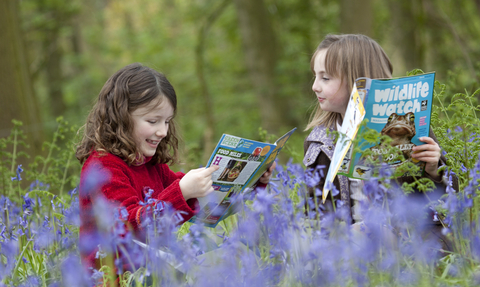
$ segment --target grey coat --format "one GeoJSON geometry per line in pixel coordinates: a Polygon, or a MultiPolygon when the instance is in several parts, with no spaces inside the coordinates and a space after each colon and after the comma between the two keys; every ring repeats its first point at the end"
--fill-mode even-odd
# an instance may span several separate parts
{"type": "MultiPolygon", "coordinates": [[[[326,175],[335,149],[334,136],[333,134],[327,135],[327,128],[323,126],[316,126],[311,132],[304,142],[304,158],[303,163],[308,168],[314,168],[317,166],[323,166],[323,174],[326,175]]],[[[353,202],[350,198],[350,183],[347,177],[341,175],[337,175],[334,180],[334,186],[341,192],[334,199],[340,199],[348,206],[352,207],[353,202]]],[[[432,193],[436,193],[432,196],[429,192],[429,199],[438,198],[445,193],[445,186],[444,177],[440,180],[433,179],[430,175],[426,174],[425,177],[430,178],[438,188],[432,193]]],[[[395,179],[399,185],[403,184],[405,182],[410,183],[414,182],[414,178],[411,176],[406,176],[395,179]]],[[[454,190],[459,191],[458,178],[453,176],[452,182],[454,190]]],[[[417,196],[428,202],[428,200],[422,192],[417,191],[413,196],[417,196]]],[[[446,164],[446,158],[442,155],[439,162],[439,166],[446,164]]],[[[438,144],[438,141],[430,128],[429,136],[438,144]]],[[[318,186],[322,190],[326,180],[322,178],[318,186]]],[[[309,192],[309,195],[312,199],[314,195],[314,191],[312,188],[309,192]]],[[[329,210],[332,202],[326,202],[326,209],[329,210]]],[[[317,199],[320,203],[321,197],[317,199]]],[[[328,197],[326,201],[331,201],[328,197]]]]}

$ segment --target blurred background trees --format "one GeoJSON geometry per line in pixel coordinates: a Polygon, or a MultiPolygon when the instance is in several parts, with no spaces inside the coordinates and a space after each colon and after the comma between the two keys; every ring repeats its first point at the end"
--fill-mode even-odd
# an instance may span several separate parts
{"type": "Polygon", "coordinates": [[[437,72],[437,80],[448,83],[452,92],[472,92],[479,87],[480,45],[480,0],[371,0],[365,1],[343,0],[197,0],[70,0],[3,0],[1,5],[0,64],[0,97],[4,106],[0,123],[3,137],[10,127],[12,118],[23,120],[26,131],[36,132],[35,140],[52,133],[56,125],[55,118],[63,115],[70,123],[81,126],[103,84],[113,72],[132,62],[140,62],[165,73],[176,89],[179,100],[178,120],[185,145],[183,160],[191,166],[204,165],[214,145],[223,132],[260,140],[259,127],[278,136],[296,126],[299,130],[288,145],[299,152],[290,155],[300,161],[303,140],[307,133],[302,131],[316,99],[310,89],[313,77],[309,65],[311,54],[327,33],[363,33],[377,40],[394,62],[394,76],[401,76],[413,68],[437,72]]]}

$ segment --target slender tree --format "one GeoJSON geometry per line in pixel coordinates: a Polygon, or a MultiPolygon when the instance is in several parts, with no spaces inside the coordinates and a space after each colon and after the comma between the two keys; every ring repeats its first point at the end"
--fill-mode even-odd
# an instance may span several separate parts
{"type": "Polygon", "coordinates": [[[275,70],[278,58],[278,52],[277,39],[269,17],[269,13],[263,0],[234,0],[238,17],[239,27],[243,45],[245,52],[245,60],[254,89],[258,99],[258,105],[261,115],[262,127],[271,133],[276,133],[277,129],[281,122],[280,112],[276,107],[276,101],[275,70]]]}
{"type": "Polygon", "coordinates": [[[200,27],[197,38],[197,42],[195,50],[196,66],[196,73],[199,81],[201,94],[203,99],[206,122],[206,127],[204,131],[204,139],[203,162],[207,162],[210,154],[214,147],[214,141],[213,137],[215,133],[215,120],[214,115],[213,102],[209,91],[205,73],[205,62],[204,57],[205,43],[209,29],[230,3],[228,0],[222,0],[219,6],[212,11],[206,18],[204,22],[200,27]]]}
{"type": "Polygon", "coordinates": [[[36,101],[31,82],[26,59],[22,36],[19,23],[19,14],[18,1],[14,0],[2,0],[0,4],[0,43],[0,102],[2,105],[2,111],[0,114],[0,137],[8,136],[12,127],[12,119],[16,119],[22,121],[24,125],[24,130],[27,136],[27,141],[33,150],[33,154],[39,154],[43,143],[42,134],[43,134],[39,108],[36,101]]]}
{"type": "Polygon", "coordinates": [[[426,18],[422,1],[410,0],[393,0],[389,2],[390,14],[392,32],[390,36],[392,42],[396,48],[401,59],[405,67],[400,67],[400,70],[410,70],[425,66],[426,34],[425,22],[426,18]]]}

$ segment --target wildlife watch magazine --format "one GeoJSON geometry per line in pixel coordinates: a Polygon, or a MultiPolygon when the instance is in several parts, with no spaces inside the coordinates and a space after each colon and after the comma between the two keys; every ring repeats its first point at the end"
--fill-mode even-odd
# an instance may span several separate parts
{"type": "Polygon", "coordinates": [[[425,144],[419,140],[420,137],[429,136],[431,112],[432,108],[435,72],[425,74],[389,79],[358,78],[355,82],[342,126],[328,173],[323,194],[324,200],[337,173],[351,178],[362,179],[367,179],[371,177],[378,165],[373,165],[372,161],[380,160],[394,170],[406,162],[411,162],[420,168],[417,175],[421,175],[424,170],[425,163],[411,157],[413,146],[425,144]],[[361,129],[373,129],[377,131],[383,136],[388,136],[392,141],[379,141],[372,143],[363,138],[358,139],[357,150],[352,142],[359,129],[363,118],[368,121],[361,129]]]}
{"type": "Polygon", "coordinates": [[[214,191],[208,196],[203,198],[199,198],[200,212],[190,220],[191,222],[202,223],[209,227],[215,227],[218,223],[229,215],[235,212],[234,208],[236,201],[238,195],[247,192],[255,187],[259,179],[267,169],[271,166],[286,143],[296,128],[294,128],[281,137],[273,144],[251,140],[227,134],[223,134],[213,152],[207,164],[207,168],[211,165],[218,165],[220,168],[212,174],[213,185],[214,191]]]}

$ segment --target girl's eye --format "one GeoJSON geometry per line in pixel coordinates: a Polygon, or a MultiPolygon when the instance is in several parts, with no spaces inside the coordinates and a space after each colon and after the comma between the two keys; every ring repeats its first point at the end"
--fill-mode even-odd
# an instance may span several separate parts
{"type": "Polygon", "coordinates": [[[322,77],[323,80],[328,81],[330,79],[326,77],[322,77]]]}
{"type": "Polygon", "coordinates": [[[157,122],[153,120],[148,120],[150,121],[146,121],[151,124],[155,124],[157,122]]]}

